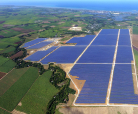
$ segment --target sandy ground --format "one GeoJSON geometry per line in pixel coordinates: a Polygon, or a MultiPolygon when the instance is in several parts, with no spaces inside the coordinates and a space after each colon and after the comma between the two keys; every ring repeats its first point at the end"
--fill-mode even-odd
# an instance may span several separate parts
{"type": "MultiPolygon", "coordinates": [[[[133,114],[133,107],[68,107],[64,108],[60,108],[59,111],[64,114],[133,114]]],[[[135,109],[135,113],[136,112],[138,109],[135,109]]],[[[136,113],[134,114],[138,114],[138,112],[136,113]]]]}
{"type": "Polygon", "coordinates": [[[12,114],[26,114],[26,113],[18,111],[14,109],[12,112],[12,114]]]}
{"type": "Polygon", "coordinates": [[[82,28],[80,27],[72,27],[70,28],[69,29],[69,30],[80,31],[82,31],[82,28]]]}
{"type": "Polygon", "coordinates": [[[138,35],[134,34],[132,36],[132,44],[137,47],[138,47],[138,35]]]}

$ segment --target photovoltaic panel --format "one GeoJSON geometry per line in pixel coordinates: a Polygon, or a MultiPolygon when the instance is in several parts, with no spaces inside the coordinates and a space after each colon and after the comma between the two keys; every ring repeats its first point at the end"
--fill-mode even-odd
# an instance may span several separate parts
{"type": "Polygon", "coordinates": [[[35,53],[31,55],[25,59],[24,60],[37,61],[38,61],[51,52],[57,48],[59,46],[54,46],[45,51],[38,51],[35,53]]]}
{"type": "Polygon", "coordinates": [[[24,44],[22,47],[28,47],[35,44],[43,41],[47,39],[48,38],[37,38],[37,39],[30,41],[24,44]]]}
{"type": "Polygon", "coordinates": [[[113,61],[114,54],[115,50],[115,46],[90,46],[81,57],[78,61],[77,63],[112,63],[113,61]]]}
{"type": "Polygon", "coordinates": [[[104,34],[108,35],[113,34],[117,35],[119,30],[120,29],[102,29],[102,31],[98,34],[100,35],[104,35],[104,34]]]}
{"type": "Polygon", "coordinates": [[[48,62],[64,63],[74,63],[75,61],[83,51],[86,47],[87,46],[63,46],[59,48],[48,56],[41,61],[42,64],[48,64],[48,62]]]}
{"type": "Polygon", "coordinates": [[[43,47],[47,45],[52,43],[54,41],[43,41],[45,42],[41,42],[32,46],[31,46],[26,49],[38,49],[43,47]]]}
{"type": "Polygon", "coordinates": [[[116,63],[131,63],[132,59],[133,61],[132,49],[131,51],[131,46],[118,46],[117,55],[116,59],[116,63]]]}
{"type": "Polygon", "coordinates": [[[120,29],[120,35],[129,35],[129,29],[120,29]]]}
{"type": "Polygon", "coordinates": [[[110,99],[110,103],[114,103],[127,104],[138,104],[138,95],[134,94],[133,79],[132,75],[132,71],[131,64],[116,64],[115,67],[114,71],[113,80],[111,92],[110,99]]]}
{"type": "Polygon", "coordinates": [[[120,35],[119,37],[119,41],[118,45],[122,45],[131,46],[130,37],[130,35],[120,35]]]}
{"type": "Polygon", "coordinates": [[[75,64],[75,65],[70,72],[71,75],[73,76],[77,76],[79,80],[86,80],[86,81],[80,93],[78,99],[77,97],[76,103],[105,103],[105,102],[107,91],[110,75],[111,70],[112,66],[112,64],[75,64]]]}
{"type": "Polygon", "coordinates": [[[73,38],[67,42],[65,43],[78,43],[75,45],[87,45],[92,41],[95,36],[96,35],[87,35],[84,37],[75,37],[73,38]]]}
{"type": "Polygon", "coordinates": [[[117,34],[115,35],[98,35],[94,41],[91,45],[116,45],[118,35],[117,34]]]}

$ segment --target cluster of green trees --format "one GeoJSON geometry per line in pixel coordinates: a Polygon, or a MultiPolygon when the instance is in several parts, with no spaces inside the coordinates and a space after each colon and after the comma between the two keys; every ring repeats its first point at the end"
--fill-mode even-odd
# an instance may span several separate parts
{"type": "Polygon", "coordinates": [[[60,92],[55,95],[50,101],[47,106],[47,110],[46,114],[54,114],[55,112],[56,106],[60,103],[67,103],[67,102],[69,99],[68,94],[69,96],[69,92],[70,94],[74,94],[77,92],[69,87],[70,85],[70,79],[68,78],[66,78],[66,74],[65,71],[63,71],[60,67],[56,66],[53,66],[52,62],[50,65],[49,63],[49,69],[53,71],[53,73],[50,79],[51,84],[53,84],[56,88],[60,89],[60,92]],[[62,86],[58,87],[60,86],[56,85],[62,82],[65,81],[66,83],[62,86]]]}

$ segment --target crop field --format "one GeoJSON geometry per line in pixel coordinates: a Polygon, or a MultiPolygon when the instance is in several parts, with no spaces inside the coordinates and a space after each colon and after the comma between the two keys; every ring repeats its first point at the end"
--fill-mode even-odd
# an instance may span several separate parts
{"type": "Polygon", "coordinates": [[[0,72],[0,79],[3,78],[4,75],[5,77],[6,73],[2,72],[0,72]]]}
{"type": "Polygon", "coordinates": [[[7,73],[8,72],[13,69],[16,64],[16,63],[9,59],[10,58],[5,58],[1,56],[0,57],[0,71],[3,72],[7,73]]]}
{"type": "Polygon", "coordinates": [[[30,68],[23,68],[21,69],[14,69],[1,80],[0,81],[0,92],[1,90],[0,95],[1,97],[15,82],[30,68]]]}
{"type": "Polygon", "coordinates": [[[0,98],[0,107],[4,108],[9,111],[11,111],[16,107],[19,102],[23,97],[32,85],[34,82],[38,77],[38,72],[37,68],[31,67],[15,82],[0,98]]]}
{"type": "Polygon", "coordinates": [[[17,110],[21,111],[21,112],[36,114],[45,114],[46,112],[47,105],[48,103],[52,98],[59,90],[54,87],[49,81],[50,78],[52,73],[51,71],[48,71],[46,72],[36,80],[36,81],[32,86],[28,92],[25,96],[21,101],[22,105],[21,106],[17,106],[16,109],[17,110]]]}

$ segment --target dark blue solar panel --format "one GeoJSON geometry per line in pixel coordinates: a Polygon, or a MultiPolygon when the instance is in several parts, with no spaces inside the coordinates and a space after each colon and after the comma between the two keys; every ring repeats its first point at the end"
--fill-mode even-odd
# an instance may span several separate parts
{"type": "Polygon", "coordinates": [[[48,38],[37,38],[37,39],[30,41],[24,44],[22,47],[27,47],[35,44],[43,41],[47,39],[48,38]]]}
{"type": "Polygon", "coordinates": [[[45,51],[38,51],[35,53],[31,55],[25,59],[24,60],[37,61],[38,61],[51,52],[57,48],[57,46],[54,46],[45,51]]]}
{"type": "Polygon", "coordinates": [[[116,103],[131,104],[138,104],[138,95],[134,94],[134,89],[133,85],[132,72],[131,64],[116,64],[115,66],[113,80],[111,92],[110,99],[110,103],[116,103]]]}
{"type": "Polygon", "coordinates": [[[92,41],[95,36],[96,35],[87,35],[84,37],[75,37],[73,38],[67,42],[65,43],[78,43],[75,45],[87,45],[92,41]]]}
{"type": "Polygon", "coordinates": [[[115,50],[115,46],[90,46],[81,57],[78,61],[77,63],[112,63],[113,61],[114,54],[115,50]]]}
{"type": "Polygon", "coordinates": [[[118,45],[124,45],[131,46],[130,37],[130,35],[120,35],[119,37],[119,41],[118,45]]]}
{"type": "Polygon", "coordinates": [[[41,42],[32,46],[28,47],[27,49],[36,49],[41,48],[53,42],[54,41],[43,41],[45,42],[41,42]]]}
{"type": "Polygon", "coordinates": [[[112,66],[112,65],[113,64],[75,64],[75,65],[70,72],[71,75],[73,76],[77,76],[79,80],[86,80],[86,81],[80,93],[78,98],[77,99],[76,103],[105,103],[105,102],[107,91],[110,75],[112,66]]]}
{"type": "Polygon", "coordinates": [[[94,41],[91,45],[116,45],[117,40],[117,36],[119,35],[115,34],[117,35],[98,35],[94,41]]]}
{"type": "Polygon", "coordinates": [[[75,61],[83,51],[86,47],[87,46],[63,46],[59,48],[44,59],[40,62],[43,64],[47,64],[49,62],[64,63],[74,63],[75,61]]]}
{"type": "Polygon", "coordinates": [[[117,55],[116,59],[116,63],[131,63],[132,59],[133,61],[132,49],[131,51],[131,46],[118,46],[117,55]]]}
{"type": "Polygon", "coordinates": [[[100,35],[104,34],[108,35],[113,34],[117,35],[119,30],[120,29],[102,29],[102,31],[98,34],[100,35]]]}
{"type": "Polygon", "coordinates": [[[129,29],[120,29],[120,35],[129,35],[129,29]]]}

